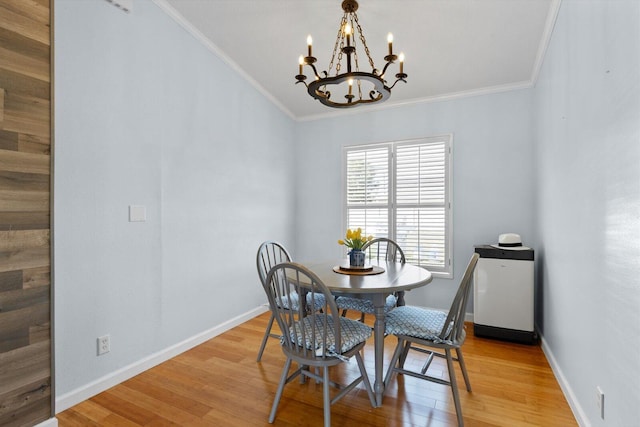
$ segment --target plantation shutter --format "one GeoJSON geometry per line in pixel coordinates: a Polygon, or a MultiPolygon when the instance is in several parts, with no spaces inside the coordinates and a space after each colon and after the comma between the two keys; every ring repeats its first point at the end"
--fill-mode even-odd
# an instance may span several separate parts
{"type": "Polygon", "coordinates": [[[388,237],[396,241],[404,251],[407,262],[425,267],[438,277],[452,277],[451,217],[450,158],[451,135],[415,140],[345,148],[345,220],[346,228],[354,229],[361,228],[365,234],[377,237],[388,237]]]}
{"type": "Polygon", "coordinates": [[[447,223],[446,201],[447,191],[447,148],[444,140],[427,142],[399,144],[396,148],[396,207],[395,211],[396,235],[395,239],[403,249],[408,262],[422,265],[433,271],[444,271],[448,262],[446,249],[447,223]]]}
{"type": "Polygon", "coordinates": [[[389,237],[390,172],[390,150],[388,146],[371,149],[359,149],[346,152],[346,184],[347,228],[355,229],[360,228],[368,235],[373,235],[377,237],[389,237]]]}

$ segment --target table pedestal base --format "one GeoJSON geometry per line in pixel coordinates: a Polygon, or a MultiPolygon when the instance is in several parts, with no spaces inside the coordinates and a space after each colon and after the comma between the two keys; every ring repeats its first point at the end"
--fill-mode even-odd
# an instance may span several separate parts
{"type": "Polygon", "coordinates": [[[376,294],[373,299],[375,319],[374,328],[374,343],[375,365],[375,374],[374,391],[376,399],[376,406],[379,407],[382,405],[382,400],[384,392],[383,372],[384,356],[385,319],[384,307],[385,305],[386,296],[382,294],[376,294]]]}

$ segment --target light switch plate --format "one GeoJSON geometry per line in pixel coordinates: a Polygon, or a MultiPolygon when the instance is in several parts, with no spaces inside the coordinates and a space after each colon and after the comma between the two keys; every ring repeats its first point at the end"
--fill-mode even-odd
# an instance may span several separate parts
{"type": "Polygon", "coordinates": [[[130,205],[129,208],[129,222],[142,222],[146,221],[146,207],[143,205],[130,205]]]}

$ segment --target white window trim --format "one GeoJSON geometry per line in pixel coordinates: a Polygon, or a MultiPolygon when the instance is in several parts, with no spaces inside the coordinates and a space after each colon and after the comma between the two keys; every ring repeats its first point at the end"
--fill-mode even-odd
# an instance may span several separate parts
{"type": "Polygon", "coordinates": [[[343,166],[342,183],[343,213],[342,217],[343,231],[348,225],[348,213],[346,185],[347,181],[347,153],[353,150],[372,149],[384,147],[388,147],[390,151],[389,174],[389,222],[390,238],[395,239],[396,231],[396,184],[395,180],[396,162],[396,147],[400,145],[435,142],[444,142],[445,147],[445,266],[443,271],[431,271],[433,277],[453,279],[453,163],[452,159],[453,149],[453,133],[434,136],[406,140],[343,146],[343,166]]]}

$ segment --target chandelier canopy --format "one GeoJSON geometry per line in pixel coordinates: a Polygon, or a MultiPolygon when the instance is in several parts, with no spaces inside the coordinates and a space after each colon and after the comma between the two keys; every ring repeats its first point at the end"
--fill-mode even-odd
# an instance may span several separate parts
{"type": "Polygon", "coordinates": [[[381,72],[375,68],[374,62],[370,54],[357,14],[358,4],[357,0],[344,0],[341,5],[344,12],[342,17],[328,70],[319,74],[314,64],[317,60],[312,54],[312,39],[310,35],[307,37],[308,55],[299,57],[299,74],[295,76],[296,82],[305,84],[311,96],[329,107],[344,108],[384,101],[390,97],[392,89],[398,81],[406,82],[407,74],[403,73],[404,59],[403,52],[398,56],[393,53],[393,35],[388,33],[388,55],[384,56],[385,64],[381,72]],[[399,59],[399,72],[394,75],[396,79],[391,86],[387,86],[386,74],[388,66],[399,59]],[[357,49],[363,49],[365,53],[371,68],[371,72],[360,72],[357,49]],[[308,78],[303,73],[303,65],[310,66],[316,79],[308,84],[304,81],[308,78]],[[335,86],[336,94],[332,99],[331,86],[335,86]],[[346,58],[346,72],[344,72],[342,61],[346,58]],[[338,90],[342,91],[343,95],[338,94],[338,90]]]}

